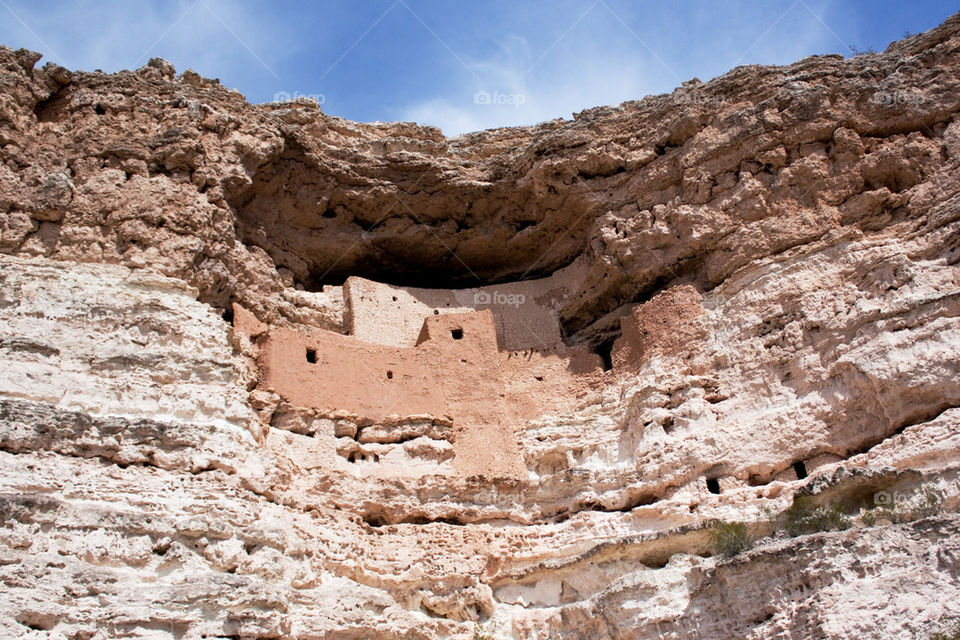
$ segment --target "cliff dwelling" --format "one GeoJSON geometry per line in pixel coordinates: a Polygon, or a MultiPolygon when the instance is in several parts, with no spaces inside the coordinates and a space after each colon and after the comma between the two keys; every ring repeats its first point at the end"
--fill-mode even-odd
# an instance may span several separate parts
{"type": "MultiPolygon", "coordinates": [[[[259,389],[278,394],[287,404],[329,415],[340,411],[380,422],[416,414],[444,422],[441,444],[452,447],[449,470],[463,476],[522,477],[524,467],[517,444],[516,428],[537,415],[570,411],[585,395],[603,388],[603,359],[586,346],[567,347],[562,341],[557,305],[570,294],[568,282],[579,272],[575,266],[552,277],[469,289],[429,289],[386,285],[352,275],[342,287],[326,286],[323,292],[343,304],[334,309],[344,319],[344,333],[318,327],[293,329],[263,325],[240,305],[233,305],[234,330],[248,337],[258,349],[259,389]]],[[[387,456],[382,450],[360,455],[361,461],[375,460],[384,465],[381,473],[403,472],[411,462],[397,451],[387,456]]],[[[348,459],[358,460],[358,452],[340,447],[348,459]]]]}

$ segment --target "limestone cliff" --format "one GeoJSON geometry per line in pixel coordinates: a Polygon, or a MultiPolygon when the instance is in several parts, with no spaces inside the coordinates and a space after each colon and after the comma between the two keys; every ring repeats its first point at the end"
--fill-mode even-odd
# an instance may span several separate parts
{"type": "Polygon", "coordinates": [[[135,71],[104,75],[38,65],[38,53],[0,50],[0,636],[44,638],[927,638],[960,622],[960,13],[938,28],[871,55],[813,57],[787,67],[740,67],[708,83],[692,80],[673,92],[530,127],[493,130],[447,139],[436,129],[406,123],[360,124],[329,116],[309,101],[250,106],[240,94],[158,59],[135,71]]]}

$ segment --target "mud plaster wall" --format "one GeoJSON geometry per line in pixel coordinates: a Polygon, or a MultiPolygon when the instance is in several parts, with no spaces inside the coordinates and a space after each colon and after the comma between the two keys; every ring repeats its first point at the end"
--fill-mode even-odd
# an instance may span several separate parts
{"type": "Polygon", "coordinates": [[[411,346],[415,344],[426,316],[486,310],[492,312],[496,329],[497,345],[500,350],[539,349],[553,348],[561,343],[561,331],[556,308],[579,285],[585,272],[581,263],[575,263],[546,278],[465,289],[429,289],[395,286],[356,277],[349,277],[344,288],[347,331],[361,341],[392,346],[411,346]]]}
{"type": "Polygon", "coordinates": [[[483,473],[494,476],[517,475],[522,468],[519,450],[505,407],[492,313],[487,311],[472,313],[431,316],[426,319],[421,342],[413,347],[390,347],[362,342],[353,337],[321,330],[304,333],[280,328],[271,330],[262,346],[260,358],[261,386],[273,390],[295,405],[327,411],[344,410],[379,421],[393,415],[429,414],[454,418],[454,470],[465,475],[483,473]],[[308,348],[312,353],[310,363],[307,358],[308,348]]]}
{"type": "Polygon", "coordinates": [[[554,350],[528,350],[500,352],[500,372],[506,404],[512,420],[518,425],[543,416],[572,412],[585,401],[590,393],[599,393],[612,374],[604,372],[602,358],[584,347],[566,348],[562,347],[554,350]]]}
{"type": "Polygon", "coordinates": [[[620,371],[637,370],[643,362],[655,353],[677,353],[684,349],[686,345],[697,344],[696,338],[703,332],[696,319],[703,314],[702,295],[691,285],[680,285],[664,291],[645,303],[637,306],[629,315],[621,319],[621,337],[615,341],[611,354],[614,369],[620,371]]]}

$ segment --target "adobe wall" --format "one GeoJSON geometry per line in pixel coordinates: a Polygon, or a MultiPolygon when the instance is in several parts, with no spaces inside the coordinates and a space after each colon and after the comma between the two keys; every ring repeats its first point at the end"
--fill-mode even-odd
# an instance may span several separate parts
{"type": "Polygon", "coordinates": [[[426,413],[444,416],[448,412],[452,380],[469,371],[478,386],[485,387],[484,381],[497,378],[496,341],[490,313],[472,313],[440,318],[427,319],[433,327],[430,339],[414,347],[394,347],[364,342],[353,337],[322,330],[313,330],[306,334],[286,328],[273,328],[261,349],[261,378],[267,385],[277,388],[292,403],[324,410],[344,409],[379,421],[392,414],[426,413]],[[451,328],[463,331],[462,339],[453,339],[451,328]],[[307,360],[307,351],[312,349],[314,362],[307,360]]]}
{"type": "Polygon", "coordinates": [[[313,327],[303,330],[267,327],[239,306],[234,307],[234,330],[259,339],[260,388],[274,391],[289,404],[330,414],[342,410],[375,423],[388,423],[394,418],[427,414],[452,421],[453,470],[463,475],[522,476],[526,473],[514,430],[536,417],[573,411],[591,391],[603,387],[603,360],[585,347],[566,347],[561,341],[556,309],[576,268],[568,268],[565,276],[465,290],[434,290],[390,286],[355,277],[349,278],[344,289],[348,335],[313,327]]]}
{"type": "Polygon", "coordinates": [[[570,348],[562,347],[551,350],[532,350],[503,352],[499,354],[505,401],[514,423],[521,425],[540,416],[572,412],[583,403],[590,392],[603,388],[604,371],[602,358],[585,347],[579,346],[570,348]]]}
{"type": "Polygon", "coordinates": [[[344,410],[377,421],[396,415],[429,414],[454,418],[454,469],[465,475],[517,475],[523,467],[511,422],[505,414],[496,335],[491,312],[429,316],[424,323],[421,342],[413,347],[397,347],[361,342],[354,337],[321,330],[306,333],[280,328],[270,330],[261,347],[260,360],[261,386],[273,390],[294,405],[328,411],[344,410]]]}
{"type": "Polygon", "coordinates": [[[575,263],[547,278],[464,289],[427,289],[389,285],[351,276],[344,286],[347,330],[360,341],[395,346],[414,346],[425,318],[430,316],[488,310],[493,314],[499,350],[548,349],[561,345],[561,331],[556,309],[565,297],[578,287],[585,274],[583,263],[575,263]]]}
{"type": "Polygon", "coordinates": [[[695,320],[703,314],[702,295],[692,285],[680,285],[661,292],[650,300],[634,308],[631,314],[621,319],[621,337],[615,341],[611,354],[614,370],[634,371],[654,353],[675,353],[695,343],[701,331],[695,320]]]}

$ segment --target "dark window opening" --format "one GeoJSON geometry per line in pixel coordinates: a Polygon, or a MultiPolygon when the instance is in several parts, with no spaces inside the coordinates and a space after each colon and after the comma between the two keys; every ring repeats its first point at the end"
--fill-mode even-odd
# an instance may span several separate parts
{"type": "Polygon", "coordinates": [[[389,369],[386,373],[387,380],[388,379],[393,379],[393,372],[390,370],[389,369]]]}
{"type": "Polygon", "coordinates": [[[802,479],[806,478],[808,474],[805,465],[803,461],[797,461],[792,465],[798,479],[802,479]]]}
{"type": "Polygon", "coordinates": [[[234,315],[232,307],[228,307],[223,311],[222,315],[222,319],[226,322],[230,323],[232,327],[234,320],[234,315]]]}
{"type": "Polygon", "coordinates": [[[717,478],[707,478],[706,482],[708,491],[713,494],[720,494],[720,489],[719,482],[717,478]]]}
{"type": "Polygon", "coordinates": [[[306,361],[311,364],[316,363],[316,350],[311,348],[306,348],[306,361]]]}
{"type": "Polygon", "coordinates": [[[461,340],[463,337],[463,329],[461,328],[456,328],[451,330],[451,334],[454,340],[461,340]]]}
{"type": "Polygon", "coordinates": [[[536,381],[541,382],[543,381],[543,376],[535,376],[536,381]]]}
{"type": "Polygon", "coordinates": [[[100,104],[96,104],[94,108],[95,113],[98,115],[103,115],[106,113],[102,106],[100,104]]]}
{"type": "Polygon", "coordinates": [[[603,364],[603,371],[609,371],[613,368],[612,359],[612,350],[615,339],[611,339],[599,344],[594,348],[594,352],[601,357],[603,364]]]}

